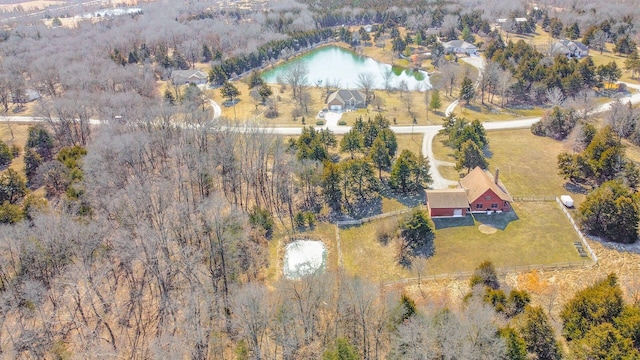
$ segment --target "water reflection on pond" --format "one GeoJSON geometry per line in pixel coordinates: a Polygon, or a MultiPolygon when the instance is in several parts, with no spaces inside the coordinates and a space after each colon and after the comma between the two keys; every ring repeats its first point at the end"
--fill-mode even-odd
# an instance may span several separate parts
{"type": "Polygon", "coordinates": [[[427,73],[423,71],[415,71],[378,62],[368,57],[360,56],[349,50],[335,46],[327,46],[312,51],[268,70],[263,73],[264,80],[269,83],[278,83],[278,78],[290,67],[297,62],[304,62],[309,71],[307,86],[317,85],[324,86],[324,84],[338,82],[341,88],[358,89],[357,81],[358,75],[362,73],[370,73],[374,79],[374,89],[384,89],[387,82],[390,87],[398,88],[403,80],[407,83],[407,90],[424,90],[430,87],[429,79],[427,73]]]}

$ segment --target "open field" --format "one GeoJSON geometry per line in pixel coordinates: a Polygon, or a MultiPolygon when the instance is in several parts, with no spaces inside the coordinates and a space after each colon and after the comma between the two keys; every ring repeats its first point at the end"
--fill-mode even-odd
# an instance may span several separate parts
{"type": "MultiPolygon", "coordinates": [[[[556,160],[559,153],[570,150],[567,144],[549,138],[532,135],[529,129],[519,129],[517,130],[504,130],[488,131],[490,156],[488,159],[490,171],[500,168],[500,177],[512,196],[556,196],[567,192],[562,185],[566,182],[557,173],[557,165],[556,160]]],[[[433,144],[434,153],[437,159],[454,162],[453,149],[445,146],[441,141],[442,137],[437,136],[433,144]]],[[[457,180],[457,172],[444,172],[443,175],[453,180],[457,180]]]]}
{"type": "Polygon", "coordinates": [[[10,146],[14,144],[18,145],[21,150],[20,154],[17,158],[13,159],[10,165],[10,168],[23,175],[24,173],[24,149],[28,136],[28,129],[31,125],[19,124],[10,124],[11,128],[6,123],[0,122],[0,139],[10,146]],[[13,132],[13,140],[11,134],[11,129],[13,132]]]}
{"type": "Polygon", "coordinates": [[[9,3],[0,4],[0,12],[8,12],[16,10],[19,7],[24,10],[27,11],[39,10],[44,9],[49,6],[63,5],[67,1],[55,0],[34,0],[30,1],[6,1],[9,3]]]}
{"type": "Polygon", "coordinates": [[[583,261],[572,244],[579,239],[555,202],[529,202],[513,204],[518,219],[508,223],[503,231],[498,229],[494,234],[487,234],[478,230],[478,224],[500,227],[506,225],[498,220],[498,216],[508,216],[507,214],[478,217],[479,221],[473,226],[464,226],[444,228],[436,230],[435,255],[427,259],[416,259],[411,269],[404,268],[396,263],[396,246],[394,242],[384,245],[377,240],[376,232],[379,227],[386,228],[395,226],[399,218],[389,218],[355,227],[340,230],[340,234],[345,270],[349,273],[367,278],[375,282],[392,281],[407,277],[415,277],[419,271],[421,275],[444,274],[452,274],[464,271],[471,271],[484,260],[491,260],[498,268],[509,268],[520,266],[575,262],[579,263],[583,261]]]}

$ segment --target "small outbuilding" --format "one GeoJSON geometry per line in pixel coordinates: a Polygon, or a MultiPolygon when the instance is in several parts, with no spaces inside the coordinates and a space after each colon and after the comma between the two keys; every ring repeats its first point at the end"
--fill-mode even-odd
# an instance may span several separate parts
{"type": "Polygon", "coordinates": [[[466,190],[459,188],[452,189],[430,190],[426,191],[427,203],[428,210],[431,217],[461,217],[466,216],[469,209],[469,204],[466,190]]]}

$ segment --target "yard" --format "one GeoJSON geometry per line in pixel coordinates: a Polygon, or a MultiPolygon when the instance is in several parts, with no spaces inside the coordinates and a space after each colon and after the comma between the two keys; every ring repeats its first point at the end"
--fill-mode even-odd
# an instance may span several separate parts
{"type": "Polygon", "coordinates": [[[385,219],[340,231],[343,258],[345,269],[348,273],[361,276],[375,282],[387,282],[420,275],[449,274],[471,271],[484,260],[490,260],[499,268],[510,268],[537,265],[549,265],[561,263],[580,263],[587,260],[580,257],[572,242],[580,240],[556,202],[521,202],[513,204],[517,220],[509,222],[504,229],[491,234],[479,230],[478,226],[484,223],[486,228],[503,227],[506,222],[500,221],[498,217],[480,216],[474,226],[462,226],[443,228],[436,231],[435,248],[435,255],[428,259],[417,259],[411,269],[402,268],[396,261],[396,246],[394,242],[384,245],[377,240],[376,232],[379,227],[394,227],[398,218],[385,219]]]}
{"type": "MultiPolygon", "coordinates": [[[[517,130],[502,130],[488,131],[489,145],[489,155],[488,159],[490,171],[500,168],[500,177],[512,196],[556,196],[568,192],[562,185],[566,182],[558,175],[557,166],[557,154],[569,150],[569,145],[565,142],[561,142],[545,137],[534,136],[529,129],[519,129],[517,130]]],[[[442,143],[442,136],[437,136],[433,143],[434,153],[437,159],[455,162],[453,157],[454,151],[442,143]]],[[[450,168],[440,173],[452,180],[458,180],[458,172],[450,168]]]]}

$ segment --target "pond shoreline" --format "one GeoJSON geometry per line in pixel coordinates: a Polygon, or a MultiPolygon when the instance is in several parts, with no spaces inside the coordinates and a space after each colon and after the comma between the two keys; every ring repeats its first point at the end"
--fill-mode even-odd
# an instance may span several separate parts
{"type": "Polygon", "coordinates": [[[302,62],[308,67],[307,80],[307,86],[325,86],[325,84],[339,84],[339,88],[357,89],[362,74],[366,74],[372,82],[372,89],[381,90],[387,90],[395,88],[403,88],[407,91],[423,91],[431,87],[429,75],[426,71],[414,69],[379,61],[375,58],[364,54],[359,54],[342,42],[326,42],[314,47],[309,48],[285,59],[279,61],[263,69],[260,74],[265,82],[272,84],[279,84],[279,77],[285,74],[290,65],[302,62]]]}

